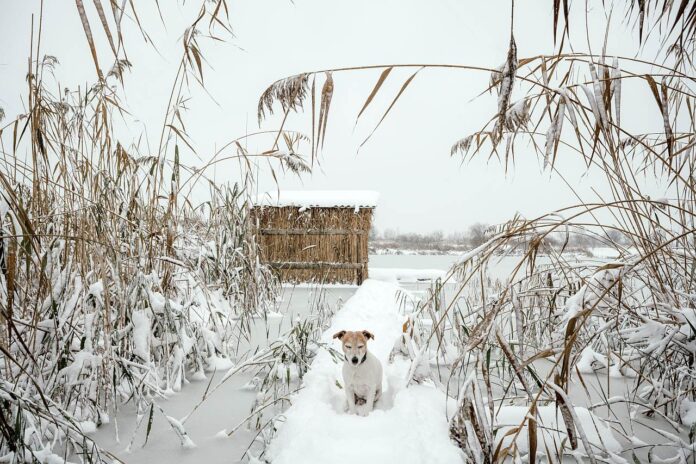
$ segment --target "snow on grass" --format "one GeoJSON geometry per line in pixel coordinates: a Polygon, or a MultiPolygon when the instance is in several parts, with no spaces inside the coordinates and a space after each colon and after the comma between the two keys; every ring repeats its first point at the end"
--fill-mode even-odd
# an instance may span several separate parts
{"type": "Polygon", "coordinates": [[[228,358],[214,354],[207,358],[207,364],[206,371],[225,371],[230,369],[235,366],[233,362],[228,358]]]}
{"type": "Polygon", "coordinates": [[[611,297],[608,293],[620,276],[620,268],[612,268],[610,269],[601,269],[594,273],[588,280],[578,291],[567,299],[565,306],[565,310],[564,319],[568,321],[578,316],[581,312],[587,308],[594,308],[601,303],[601,307],[606,306],[611,297]]]}
{"type": "Polygon", "coordinates": [[[680,408],[680,416],[682,423],[690,427],[696,425],[696,401],[691,401],[687,399],[683,399],[681,403],[680,408]]]}
{"type": "MultiPolygon", "coordinates": [[[[26,458],[28,462],[32,462],[32,457],[35,463],[36,462],[44,464],[70,464],[70,461],[67,461],[60,456],[54,453],[49,445],[43,448],[43,449],[31,451],[32,456],[26,458]]],[[[10,455],[0,457],[3,460],[0,462],[15,462],[14,459],[15,458],[14,453],[11,452],[10,455]]]]}
{"type": "MultiPolygon", "coordinates": [[[[567,440],[565,424],[560,409],[553,405],[539,407],[537,413],[538,440],[537,452],[545,455],[548,448],[553,453],[558,445],[563,439],[567,440]]],[[[599,449],[605,448],[613,453],[618,453],[623,449],[604,421],[598,418],[585,408],[575,407],[575,414],[580,422],[580,426],[586,435],[590,445],[599,449]]],[[[514,436],[513,429],[517,428],[523,421],[530,408],[526,406],[502,406],[496,416],[498,429],[496,435],[497,439],[496,448],[502,440],[502,448],[510,447],[514,436]]],[[[527,433],[527,427],[524,427],[517,436],[515,440],[518,448],[522,453],[527,453],[529,441],[527,433]]],[[[578,452],[584,452],[584,446],[582,440],[578,440],[578,452]]]]}
{"type": "Polygon", "coordinates": [[[323,333],[322,342],[340,351],[339,342],[332,340],[332,335],[339,330],[369,330],[375,334],[375,340],[368,343],[369,349],[382,363],[384,369],[383,396],[372,413],[366,418],[344,412],[345,396],[341,377],[342,358],[334,359],[328,350],[321,350],[304,379],[304,386],[285,414],[285,421],[267,450],[266,457],[275,464],[350,463],[456,463],[462,460],[460,450],[449,440],[449,428],[445,410],[445,395],[430,384],[404,386],[410,363],[398,359],[393,365],[387,362],[395,341],[401,334],[403,318],[399,315],[398,297],[401,291],[396,285],[368,279],[336,315],[330,328],[323,333]]]}
{"type": "Polygon", "coordinates": [[[196,447],[195,443],[192,441],[181,422],[172,416],[164,415],[172,428],[177,434],[180,438],[182,447],[186,449],[192,449],[196,447]]]}
{"type": "Polygon", "coordinates": [[[58,378],[64,380],[66,384],[71,384],[77,382],[80,374],[88,370],[96,369],[102,363],[102,357],[86,351],[82,351],[75,353],[73,361],[70,364],[59,371],[58,378]]]}
{"type": "Polygon", "coordinates": [[[83,421],[78,423],[79,428],[82,433],[87,434],[93,433],[95,432],[97,427],[96,424],[92,421],[86,420],[88,421],[83,421]]]}
{"type": "Polygon", "coordinates": [[[134,353],[144,360],[150,360],[150,350],[151,324],[150,319],[144,310],[137,310],[132,313],[131,318],[133,326],[134,353]]]}

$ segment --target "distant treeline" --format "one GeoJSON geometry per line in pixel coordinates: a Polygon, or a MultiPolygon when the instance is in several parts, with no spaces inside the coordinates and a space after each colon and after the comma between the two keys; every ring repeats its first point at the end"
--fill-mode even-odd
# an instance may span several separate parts
{"type": "MultiPolygon", "coordinates": [[[[489,224],[475,223],[466,230],[446,233],[440,230],[427,233],[403,232],[390,228],[381,231],[373,226],[370,231],[369,240],[370,249],[374,251],[387,249],[443,252],[464,251],[479,246],[489,238],[489,224]]],[[[611,230],[594,236],[583,233],[557,233],[546,238],[547,244],[559,248],[564,247],[564,251],[575,252],[589,252],[591,248],[602,247],[610,247],[614,244],[624,246],[628,244],[625,236],[619,232],[611,230]]]]}

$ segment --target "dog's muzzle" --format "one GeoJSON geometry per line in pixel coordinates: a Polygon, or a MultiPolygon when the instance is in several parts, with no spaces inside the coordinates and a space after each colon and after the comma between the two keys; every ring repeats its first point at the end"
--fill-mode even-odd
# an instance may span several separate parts
{"type": "MultiPolygon", "coordinates": [[[[359,359],[356,357],[355,356],[350,359],[350,361],[353,365],[361,364],[365,362],[367,358],[367,354],[366,352],[362,359],[359,359]]],[[[346,355],[344,355],[344,357],[347,363],[349,360],[346,355]]]]}

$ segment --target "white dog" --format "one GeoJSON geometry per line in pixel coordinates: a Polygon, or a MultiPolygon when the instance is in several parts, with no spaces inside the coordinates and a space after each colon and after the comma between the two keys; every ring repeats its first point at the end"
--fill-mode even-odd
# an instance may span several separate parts
{"type": "Polygon", "coordinates": [[[353,332],[342,330],[332,336],[341,341],[345,360],[342,371],[347,401],[347,408],[348,412],[362,416],[367,416],[374,408],[375,403],[379,400],[382,392],[382,367],[380,361],[367,350],[367,339],[374,339],[374,335],[366,330],[353,332]]]}

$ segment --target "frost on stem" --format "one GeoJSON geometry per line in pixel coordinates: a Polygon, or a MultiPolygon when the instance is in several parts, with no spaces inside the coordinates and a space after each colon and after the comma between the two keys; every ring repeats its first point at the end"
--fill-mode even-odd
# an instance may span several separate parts
{"type": "Polygon", "coordinates": [[[615,116],[616,122],[617,127],[621,127],[620,109],[621,101],[621,72],[618,61],[617,56],[613,60],[611,74],[611,81],[610,90],[614,97],[615,112],[615,116]]]}
{"type": "Polygon", "coordinates": [[[510,131],[514,131],[520,128],[525,128],[530,120],[530,112],[529,114],[530,104],[528,99],[522,99],[513,105],[507,110],[506,117],[506,129],[510,131]]]}
{"type": "Polygon", "coordinates": [[[560,98],[558,104],[557,110],[547,132],[545,147],[545,152],[543,168],[546,169],[549,163],[553,165],[558,147],[560,139],[566,104],[564,98],[560,98]]]}
{"type": "Polygon", "coordinates": [[[498,105],[497,120],[493,132],[493,144],[496,145],[502,137],[503,131],[506,126],[508,109],[512,90],[518,65],[517,54],[517,49],[514,37],[511,33],[509,49],[507,58],[502,70],[498,75],[500,84],[498,99],[498,105]]]}

